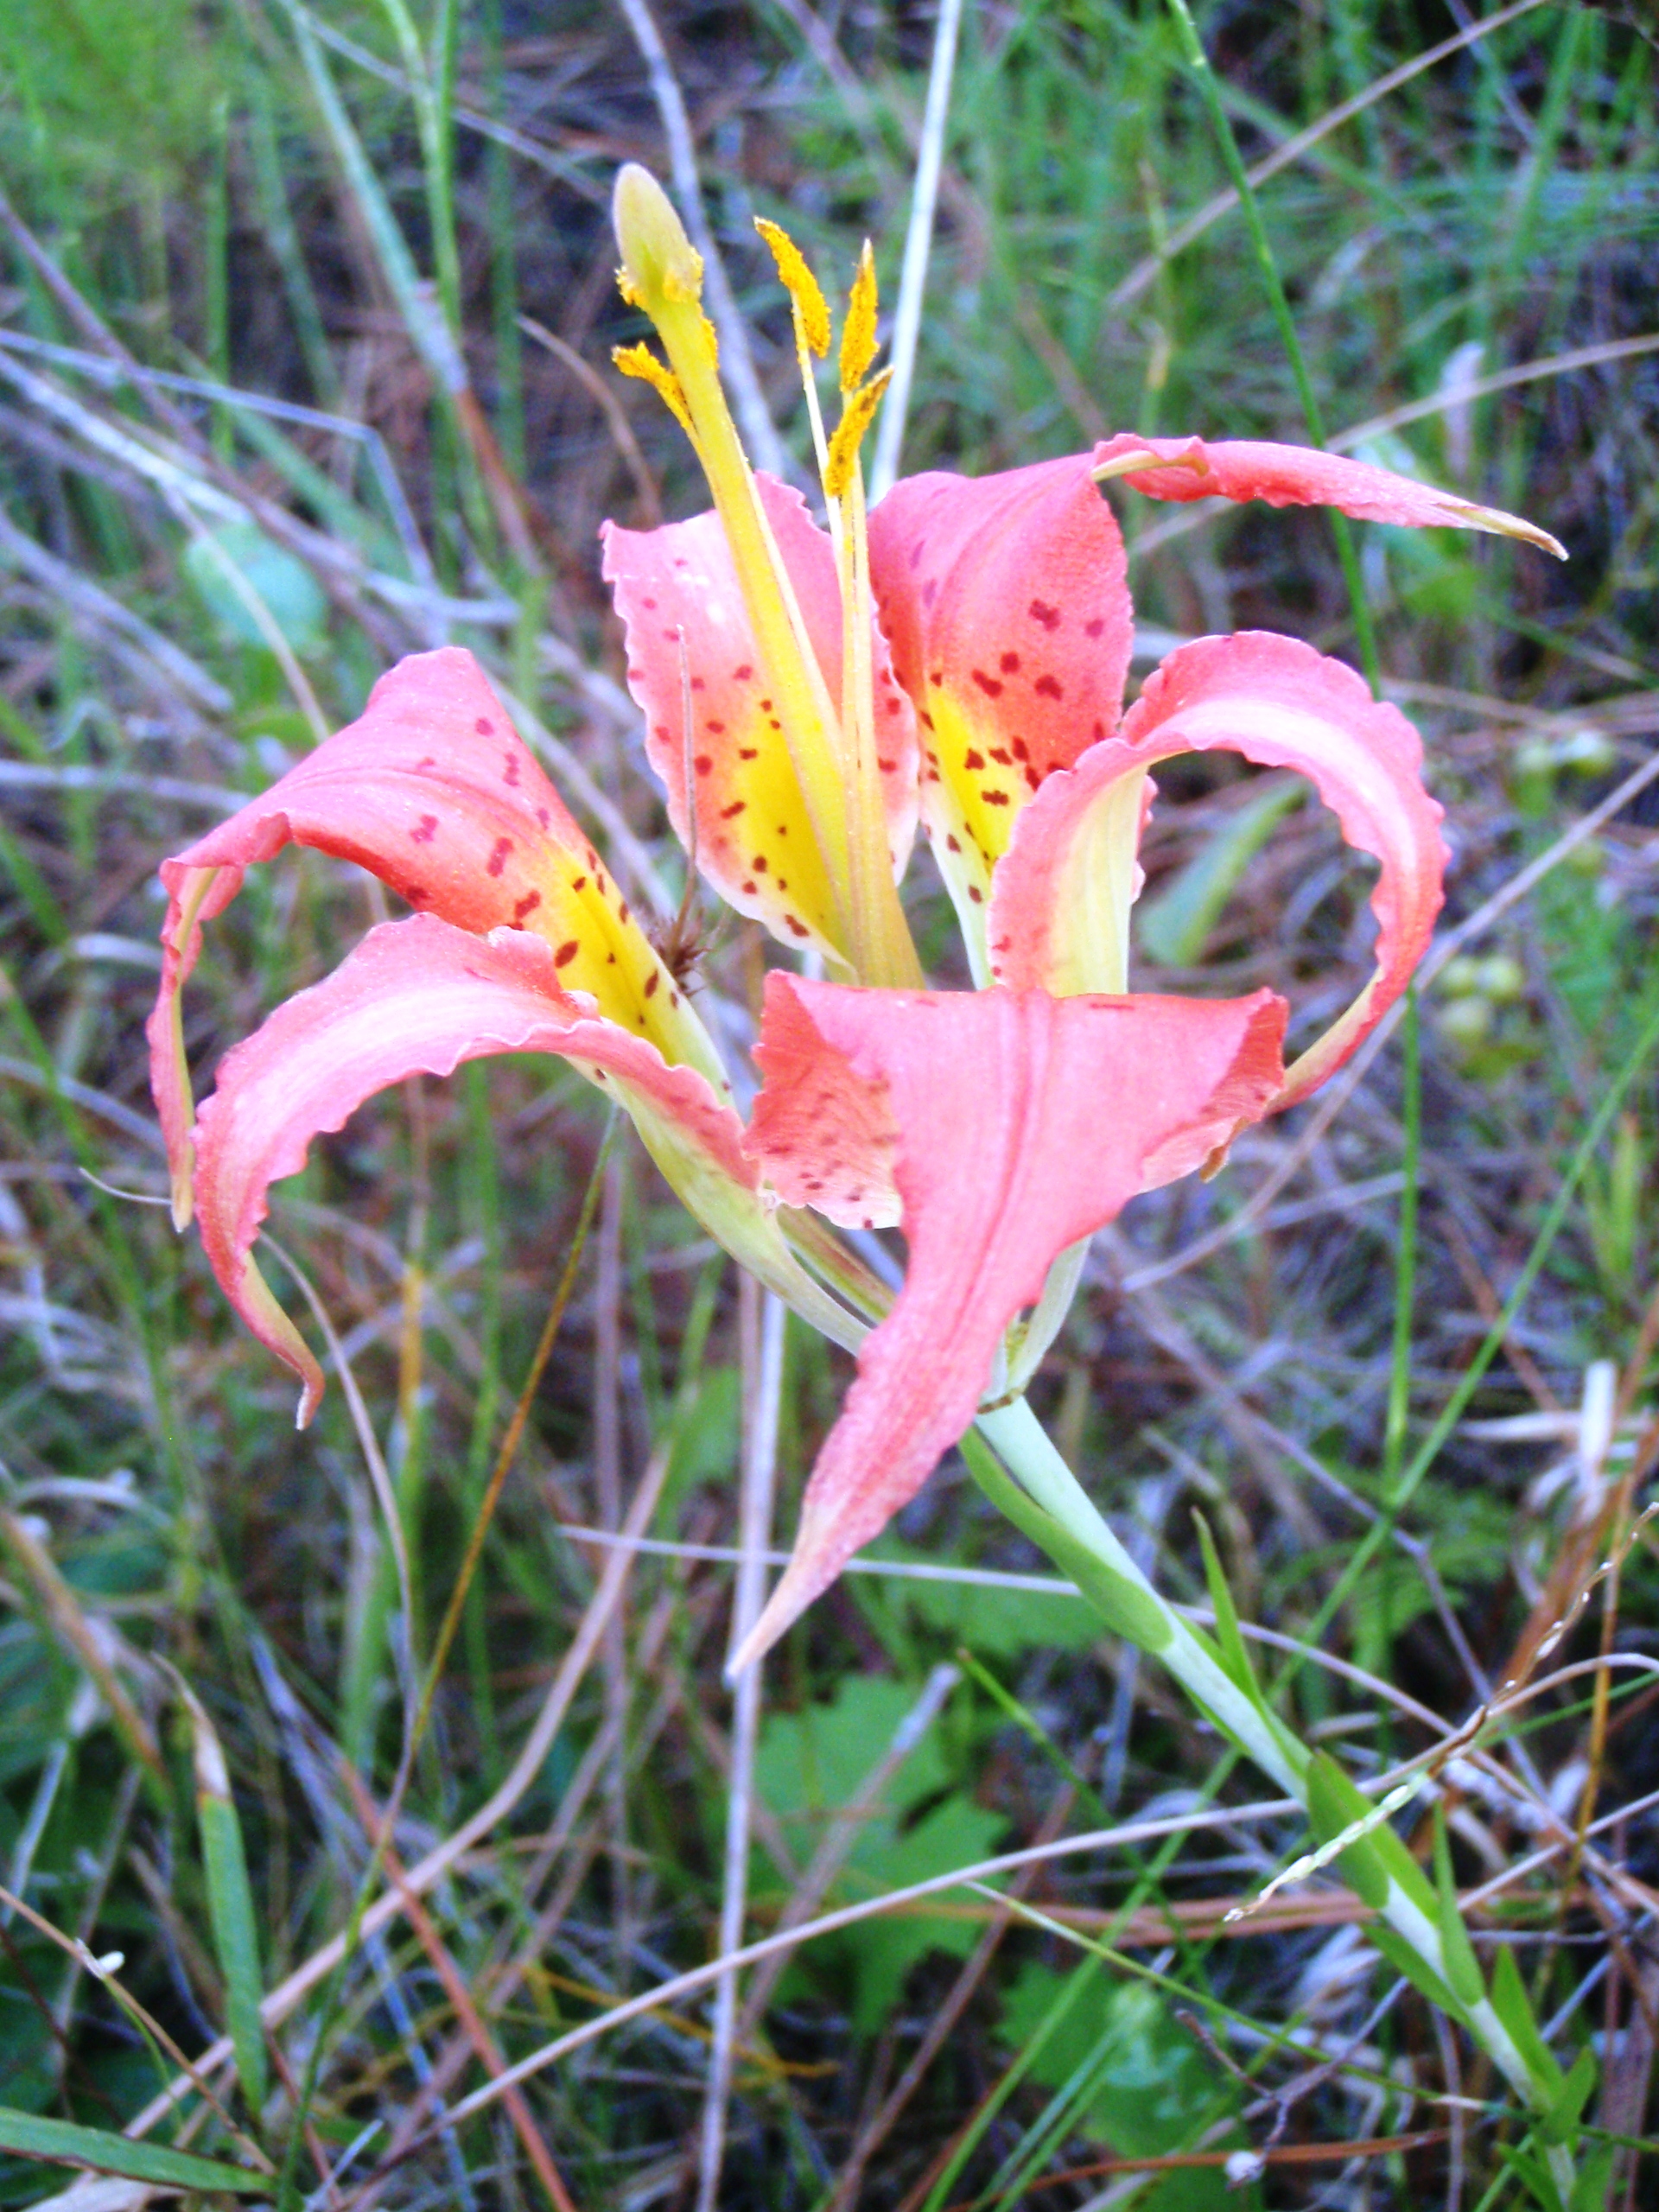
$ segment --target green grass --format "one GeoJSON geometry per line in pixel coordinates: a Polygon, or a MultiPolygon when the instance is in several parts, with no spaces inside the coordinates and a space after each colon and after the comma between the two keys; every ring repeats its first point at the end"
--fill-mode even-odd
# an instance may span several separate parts
{"type": "MultiPolygon", "coordinates": [[[[731,1760],[722,1686],[744,1396],[755,1376],[733,1273],[711,1256],[628,1137],[580,1238],[605,1118],[586,1088],[550,1066],[499,1064],[387,1096],[280,1188],[275,1233],[349,1351],[399,1518],[411,1604],[343,1392],[296,1441],[289,1383],[237,1327],[162,1193],[141,1027],[155,988],[155,867],[359,707],[374,675],[444,634],[471,645],[541,719],[556,779],[639,900],[620,829],[677,883],[597,579],[595,529],[643,519],[634,474],[591,390],[521,337],[519,311],[608,377],[615,293],[604,202],[616,159],[664,165],[645,75],[620,14],[289,7],[0,6],[0,1880],[86,1956],[0,1906],[0,2107],[118,2131],[222,2032],[251,2057],[250,2003],[303,1968],[386,1881],[370,1820],[406,1769],[399,1861],[417,1866],[512,1777],[612,1554],[568,1534],[668,1455],[622,1606],[509,1811],[427,1897],[428,1922],[365,1922],[343,1964],[268,2029],[264,2096],[191,2094],[149,2140],[289,2177],[291,2201],[588,2208],[692,2202],[711,2019],[701,1994],[597,2037],[505,2102],[439,2123],[487,2078],[477,2037],[511,2061],[714,1954],[731,1760]],[[556,1287],[577,1252],[569,1301],[517,1446],[418,1744],[408,1739],[456,1579],[556,1287]],[[230,1796],[195,1802],[206,1727],[223,1750],[230,1796]],[[433,396],[461,346],[475,407],[433,396]]],[[[947,1466],[878,1549],[958,1580],[850,1575],[767,1669],[756,1763],[747,1933],[767,1934],[822,1866],[813,1911],[854,1904],[1044,1835],[1189,1815],[1192,1826],[1062,1859],[1033,1882],[1040,1926],[982,1890],[803,1945],[735,2063],[722,2206],[1080,2205],[1116,2183],[1102,2162],[1261,2145],[1325,2152],[1230,2198],[1216,2167],[1151,2169],[1136,2202],[1535,2202],[1497,2088],[1317,1885],[1222,1920],[1306,1847],[1284,1817],[1229,1819],[1267,1792],[1074,1601],[974,1583],[1036,1560],[947,1466]],[[918,1743],[884,1758],[942,1662],[961,1666],[918,1743]]],[[[1034,1395],[1162,1588],[1205,1601],[1192,1507],[1211,1527],[1283,1711],[1363,1779],[1434,1739],[1404,1698],[1459,1724],[1503,1678],[1586,1494],[1560,1465],[1595,1362],[1614,1363],[1624,1453],[1651,1414],[1658,1147],[1649,1067],[1562,1182],[1650,1014],[1658,913],[1650,793],[1510,906],[1424,991],[1414,1086],[1395,1044],[1325,1126],[1319,1103],[1241,1141],[1228,1173],[1140,1202],[1116,1230],[1034,1395]],[[1436,1437],[1547,1224],[1537,1274],[1463,1412],[1436,1437]]],[[[1561,536],[1564,569],[1512,548],[1361,529],[1355,550],[1383,684],[1422,728],[1454,846],[1449,925],[1499,893],[1647,755],[1659,725],[1659,56],[1618,11],[1543,5],[1412,76],[1256,188],[1313,400],[1341,443],[1517,510],[1561,536]]],[[[966,13],[906,465],[993,468],[1071,450],[1116,429],[1300,438],[1305,402],[1237,210],[1161,251],[1227,184],[1226,167],[1164,9],[1149,4],[970,8],[966,13]]],[[[751,213],[781,219],[843,286],[867,232],[895,289],[931,18],[886,9],[850,15],[818,52],[804,11],[758,4],[663,17],[765,388],[794,451],[806,452],[784,312],[751,213]]],[[[1311,804],[1262,841],[1250,778],[1185,763],[1164,776],[1147,894],[1181,919],[1138,981],[1221,994],[1289,976],[1308,1021],[1369,956],[1333,824],[1311,804]]],[[[1482,1960],[1506,1944],[1569,2063],[1593,2031],[1596,2143],[1644,2140],[1641,1891],[1658,1876],[1652,1814],[1617,1824],[1569,1890],[1560,1859],[1495,1893],[1474,1921],[1482,1960]]],[[[1657,1789],[1646,1679],[1659,1608],[1645,1534],[1577,1613],[1491,1748],[1524,1796],[1605,1818],[1657,1789]]],[[[1279,627],[1361,658],[1339,550],[1325,517],[1120,503],[1141,621],[1179,632],[1279,627]]],[[[1459,22],[1437,3],[1194,11],[1243,162],[1255,168],[1459,22]]],[[[333,965],[372,917],[359,877],[310,855],[256,872],[211,932],[187,1007],[200,1078],[260,1014],[333,965]]],[[[845,1365],[791,1330],[779,1433],[785,1541],[800,1481],[839,1400],[845,1365]]],[[[1478,1768],[1447,1796],[1454,1874],[1465,1891],[1535,1847],[1478,1768]]],[[[617,387],[667,512],[698,492],[675,429],[639,386],[617,387]]],[[[0,2192],[18,2205],[67,2185],[8,2120],[0,2192]]],[[[760,955],[740,930],[715,942],[703,989],[741,1008],[760,955]]],[[[1610,2150],[1600,2202],[1640,2206],[1655,2158],[1610,2150]]],[[[1644,1503],[1645,1445],[1612,1460],[1621,1528],[1644,1503]]],[[[912,872],[918,940],[949,932],[924,868],[912,872]]]]}

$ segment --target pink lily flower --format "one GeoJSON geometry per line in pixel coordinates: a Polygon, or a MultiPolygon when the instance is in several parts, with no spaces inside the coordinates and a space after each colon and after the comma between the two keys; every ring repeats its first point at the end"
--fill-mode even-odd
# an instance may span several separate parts
{"type": "MultiPolygon", "coordinates": [[[[715,512],[643,534],[607,525],[603,565],[626,631],[628,676],[673,823],[709,884],[791,950],[815,950],[835,980],[772,973],[755,1055],[765,1081],[745,1131],[707,1033],[464,652],[409,660],[379,683],[363,717],[163,870],[171,899],[151,1052],[181,1223],[194,1196],[213,1269],[251,1328],[303,1376],[302,1421],[316,1403],[321,1376],[251,1259],[269,1187],[376,1089],[492,1051],[558,1052],[621,1102],[671,1184],[710,1232],[814,1325],[858,1349],[858,1375],[809,1480],[792,1560],[736,1664],[762,1652],[914,1493],[981,1409],[1020,1390],[1063,1317],[1081,1246],[1134,1196],[1218,1159],[1242,1126],[1303,1098],[1353,1051],[1406,987],[1440,908],[1444,854],[1415,731],[1344,664],[1267,632],[1199,640],[1174,652],[1124,711],[1133,623],[1122,540],[1099,483],[1110,476],[1154,499],[1259,498],[1412,525],[1462,524],[1554,543],[1525,524],[1362,463],[1276,445],[1117,437],[1084,454],[976,480],[934,474],[904,481],[865,519],[856,442],[875,411],[874,278],[861,270],[842,346],[842,427],[819,442],[831,528],[820,531],[797,493],[748,472],[720,396],[693,254],[658,187],[628,170],[617,193],[626,290],[657,323],[669,361],[632,348],[622,365],[657,384],[692,438],[715,493],[715,512]],[[1286,1002],[1269,990],[1222,1001],[1128,993],[1128,931],[1154,766],[1211,748],[1305,774],[1335,812],[1349,844],[1376,861],[1375,969],[1346,1014],[1285,1068],[1286,1002]],[[232,897],[245,867],[292,841],[359,861],[417,909],[415,919],[378,928],[332,977],[290,1001],[227,1058],[193,1128],[177,1007],[205,920],[232,897]],[[957,911],[978,989],[926,989],[893,888],[919,820],[957,911]],[[871,1332],[830,1292],[855,1280],[813,1216],[844,1229],[901,1228],[908,1255],[903,1289],[871,1332]]],[[[768,232],[791,297],[802,360],[828,346],[828,312],[793,248],[768,232]]]]}

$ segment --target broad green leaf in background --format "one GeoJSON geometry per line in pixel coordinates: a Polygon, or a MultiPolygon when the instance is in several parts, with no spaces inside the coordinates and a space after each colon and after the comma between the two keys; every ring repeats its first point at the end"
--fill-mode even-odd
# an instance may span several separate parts
{"type": "MultiPolygon", "coordinates": [[[[1201,2134],[1238,2107],[1237,2087],[1218,2073],[1192,2038],[1174,2024],[1165,1999],[1144,1984],[1103,1982],[1055,2024],[1031,2069],[1033,2081],[1056,2092],[1071,2083],[1075,2100],[1072,2131],[1092,2136],[1122,2157],[1153,2157],[1193,2146],[1201,2134]]],[[[1004,1999],[1000,2040],[1016,2051],[1036,2037],[1066,1993],[1069,1979],[1033,1961],[1025,1965],[1004,1999]]],[[[1219,2169],[1185,2169],[1166,2175],[1135,2202],[1146,2212],[1218,2212],[1241,2203],[1219,2169]]]]}

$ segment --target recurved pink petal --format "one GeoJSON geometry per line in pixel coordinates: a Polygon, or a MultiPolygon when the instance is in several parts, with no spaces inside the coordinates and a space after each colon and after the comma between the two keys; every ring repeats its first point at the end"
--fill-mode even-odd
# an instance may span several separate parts
{"type": "Polygon", "coordinates": [[[735,1665],[759,1656],[918,1490],[939,1458],[973,1421],[1007,1323],[1038,1296],[1056,1255],[1112,1218],[1131,1196],[1190,1171],[1262,1109],[1281,1083],[1284,1005],[1270,993],[1224,1003],[1153,996],[1056,998],[1043,991],[946,994],[848,989],[772,973],[756,1054],[765,1075],[747,1147],[778,1187],[803,1189],[811,1124],[798,1099],[827,1077],[861,1097],[824,1129],[819,1166],[833,1182],[844,1175],[843,1136],[861,1173],[874,1145],[900,1198],[909,1263],[899,1300],[858,1352],[859,1374],[809,1481],[792,1560],[735,1665]],[[806,1030],[819,1039],[819,1065],[813,1067],[806,1030]]]}
{"type": "Polygon", "coordinates": [[[1133,640],[1123,544],[1109,507],[1092,480],[1090,457],[1079,455],[978,479],[933,473],[899,481],[870,514],[872,581],[899,679],[921,713],[923,817],[958,906],[982,906],[1015,817],[1045,776],[1116,727],[1133,640]]]}
{"type": "Polygon", "coordinates": [[[480,938],[424,915],[375,928],[333,975],[278,1007],[257,1033],[227,1053],[196,1122],[196,1189],[202,1244],[219,1282],[253,1332],[302,1378],[300,1426],[311,1417],[323,1386],[317,1362],[261,1278],[251,1255],[272,1182],[299,1171],[315,1135],[338,1129],[365,1098],[416,1072],[447,1076],[463,1061],[493,1053],[541,1052],[562,1056],[622,1103],[693,1211],[758,1274],[823,1325],[811,1285],[791,1260],[756,1191],[756,1170],[741,1150],[741,1123],[695,1069],[667,1065],[652,1044],[594,1013],[590,997],[563,992],[553,949],[532,933],[507,929],[480,938]]]}
{"type": "MultiPolygon", "coordinates": [[[[604,524],[602,570],[626,629],[628,687],[646,719],[648,758],[664,785],[671,818],[683,843],[691,844],[686,766],[690,756],[698,868],[722,898],[793,948],[808,942],[837,954],[834,899],[785,741],[774,676],[758,649],[723,525],[713,511],[644,533],[604,524]],[[691,728],[686,728],[682,645],[691,691],[691,728]]],[[[839,706],[842,672],[841,600],[833,549],[795,490],[760,474],[757,488],[832,702],[839,706]]],[[[885,642],[874,639],[877,754],[895,870],[907,859],[917,818],[917,757],[913,709],[894,678],[885,642]]]]}
{"type": "Polygon", "coordinates": [[[472,654],[456,647],[405,658],[376,683],[363,715],[305,758],[264,793],[161,868],[170,901],[162,934],[163,978],[149,1029],[154,1089],[174,1171],[175,1220],[189,1218],[191,1096],[180,1023],[180,993],[199,955],[201,924],[221,912],[239,889],[247,865],[269,860],[291,842],[362,864],[418,910],[476,933],[511,926],[537,932],[551,948],[563,988],[592,991],[607,1015],[721,1081],[711,1046],[588,842],[510,721],[472,654]]]}
{"type": "Polygon", "coordinates": [[[1467,527],[1527,540],[1563,559],[1567,556],[1557,539],[1527,521],[1365,462],[1319,450],[1266,442],[1142,437],[1122,432],[1095,447],[1091,465],[1156,499],[1180,502],[1216,496],[1239,502],[1258,499],[1275,506],[1318,505],[1336,507],[1355,518],[1405,525],[1467,527]],[[1157,457],[1151,466],[1134,467],[1136,454],[1157,457]]]}
{"type": "Polygon", "coordinates": [[[1173,653],[1153,676],[1114,739],[1085,753],[1072,771],[1051,778],[1022,819],[996,879],[991,924],[992,959],[1000,979],[1012,987],[1089,991],[1118,972],[1148,767],[1172,755],[1219,748],[1307,776],[1337,816],[1348,843],[1381,864],[1370,902],[1378,923],[1374,975],[1345,1014],[1294,1064],[1272,1103],[1274,1111],[1308,1094],[1348,1056],[1402,990],[1427,947],[1442,896],[1441,810],[1423,788],[1418,733],[1394,706],[1376,702],[1356,671],[1300,642],[1272,632],[1200,639],[1173,653]]]}

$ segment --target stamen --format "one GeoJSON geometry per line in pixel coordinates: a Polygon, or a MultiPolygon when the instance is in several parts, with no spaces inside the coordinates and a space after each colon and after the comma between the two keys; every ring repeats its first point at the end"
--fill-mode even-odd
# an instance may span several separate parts
{"type": "Polygon", "coordinates": [[[890,366],[868,383],[849,394],[842,417],[830,441],[823,468],[823,483],[826,494],[832,500],[842,500],[849,491],[857,463],[860,448],[894,371],[890,366]]]}
{"type": "MultiPolygon", "coordinates": [[[[820,476],[823,474],[827,461],[827,449],[819,399],[812,369],[812,359],[825,357],[830,343],[831,327],[829,306],[812,271],[792,239],[778,225],[762,218],[755,218],[755,228],[772,254],[778,274],[790,297],[796,348],[820,476]]],[[[832,512],[830,518],[832,532],[839,532],[838,518],[832,512]]]]}
{"type": "Polygon", "coordinates": [[[755,218],[754,227],[772,254],[779,279],[790,296],[796,323],[798,342],[820,359],[828,353],[831,333],[830,312],[824,296],[802,252],[781,226],[764,218],[755,218]]]}
{"type": "Polygon", "coordinates": [[[694,444],[697,442],[685,392],[675,373],[642,342],[613,348],[612,361],[620,372],[652,385],[694,444]]]}
{"type": "Polygon", "coordinates": [[[840,350],[840,380],[842,394],[850,394],[861,385],[880,346],[877,331],[878,293],[872,250],[868,238],[864,243],[855,278],[851,290],[840,350]]]}

